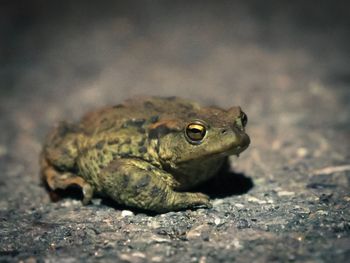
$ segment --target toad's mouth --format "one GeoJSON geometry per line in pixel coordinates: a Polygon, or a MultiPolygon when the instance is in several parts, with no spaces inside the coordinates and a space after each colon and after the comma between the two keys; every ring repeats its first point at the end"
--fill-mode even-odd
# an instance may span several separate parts
{"type": "Polygon", "coordinates": [[[209,155],[221,157],[225,157],[227,156],[234,155],[239,156],[239,154],[248,148],[250,144],[250,139],[248,135],[246,134],[244,134],[239,137],[239,141],[228,145],[228,146],[221,150],[222,151],[214,152],[210,153],[209,155]]]}
{"type": "Polygon", "coordinates": [[[213,159],[220,159],[233,155],[239,156],[240,152],[241,153],[249,147],[250,143],[250,139],[248,135],[244,133],[239,136],[238,140],[235,141],[227,145],[216,150],[202,152],[200,156],[194,156],[192,155],[187,158],[185,158],[175,163],[180,164],[191,162],[194,161],[201,161],[205,162],[206,160],[213,159]]]}

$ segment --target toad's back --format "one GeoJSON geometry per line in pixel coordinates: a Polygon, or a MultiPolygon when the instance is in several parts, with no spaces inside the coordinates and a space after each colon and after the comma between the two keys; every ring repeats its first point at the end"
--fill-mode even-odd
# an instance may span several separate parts
{"type": "MultiPolygon", "coordinates": [[[[79,123],[73,124],[62,122],[50,133],[45,143],[41,159],[43,170],[49,169],[53,172],[56,170],[70,172],[72,171],[77,172],[86,180],[96,183],[98,174],[104,168],[113,160],[119,157],[133,157],[140,158],[154,165],[159,165],[154,148],[149,142],[149,138],[156,125],[170,119],[182,119],[191,114],[193,110],[199,107],[197,104],[175,97],[165,98],[149,97],[151,98],[137,97],[116,106],[103,108],[86,114],[79,123]]],[[[53,174],[44,172],[43,175],[48,174],[53,174]]],[[[43,178],[49,182],[48,178],[43,178]]]]}
{"type": "Polygon", "coordinates": [[[130,126],[143,126],[147,129],[147,125],[151,124],[163,119],[175,118],[180,119],[186,118],[193,113],[193,111],[199,108],[198,104],[182,99],[174,97],[164,98],[151,97],[153,98],[135,97],[137,98],[127,100],[123,103],[112,107],[108,107],[86,114],[79,125],[80,129],[87,134],[91,134],[112,129],[117,130],[121,128],[126,128],[130,126]]]}

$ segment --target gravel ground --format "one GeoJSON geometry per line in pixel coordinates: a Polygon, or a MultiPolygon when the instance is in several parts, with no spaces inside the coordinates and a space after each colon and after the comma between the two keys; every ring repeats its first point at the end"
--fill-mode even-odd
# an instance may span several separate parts
{"type": "Polygon", "coordinates": [[[240,2],[176,2],[164,1],[95,4],[84,2],[48,4],[44,1],[7,1],[0,6],[1,60],[0,77],[0,262],[76,262],[274,262],[346,262],[350,257],[350,39],[349,7],[343,2],[262,1],[240,2]],[[231,181],[202,186],[212,197],[213,208],[156,214],[147,214],[117,206],[109,201],[96,198],[91,205],[81,206],[78,193],[68,192],[67,197],[58,202],[51,202],[39,179],[38,157],[43,139],[55,122],[64,119],[76,120],[86,111],[108,104],[116,104],[136,94],[145,94],[165,96],[177,95],[207,104],[216,104],[223,107],[240,104],[249,117],[248,131],[252,140],[251,147],[231,163],[231,181]]]}

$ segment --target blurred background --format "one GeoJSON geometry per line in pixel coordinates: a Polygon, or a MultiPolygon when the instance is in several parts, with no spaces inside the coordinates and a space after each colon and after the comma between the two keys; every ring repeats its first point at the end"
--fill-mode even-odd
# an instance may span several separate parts
{"type": "MultiPolygon", "coordinates": [[[[252,132],[260,133],[265,127],[269,132],[299,127],[310,128],[318,132],[326,128],[348,127],[350,68],[350,45],[349,41],[350,19],[348,1],[137,1],[55,1],[33,0],[29,1],[1,1],[0,16],[0,78],[0,103],[2,133],[0,139],[3,154],[13,151],[15,156],[25,159],[35,171],[33,157],[27,153],[39,153],[44,135],[54,123],[63,119],[78,119],[84,112],[106,104],[116,104],[129,97],[137,94],[167,96],[177,95],[208,104],[215,104],[224,107],[240,104],[248,114],[252,132]]],[[[256,146],[264,135],[256,135],[256,146]]]]}
{"type": "Polygon", "coordinates": [[[229,105],[237,101],[261,103],[257,89],[275,87],[278,91],[291,85],[294,77],[302,72],[306,81],[330,80],[349,81],[349,6],[346,1],[219,1],[131,1],[55,1],[34,0],[30,1],[1,1],[0,17],[1,47],[1,96],[23,96],[23,103],[39,102],[40,97],[70,111],[79,103],[82,107],[119,101],[134,94],[177,95],[206,101],[219,102],[229,105]]]}
{"type": "Polygon", "coordinates": [[[324,128],[348,127],[350,68],[350,16],[347,1],[145,1],[55,1],[34,0],[30,1],[1,1],[0,16],[0,78],[0,104],[2,132],[0,138],[3,154],[11,151],[36,172],[37,164],[33,165],[34,155],[27,153],[39,153],[43,139],[49,128],[62,119],[76,120],[88,110],[107,104],[116,104],[133,95],[181,96],[207,104],[215,104],[224,107],[240,104],[248,114],[251,128],[257,147],[264,136],[261,131],[291,130],[297,127],[311,128],[318,132],[324,128]]]}

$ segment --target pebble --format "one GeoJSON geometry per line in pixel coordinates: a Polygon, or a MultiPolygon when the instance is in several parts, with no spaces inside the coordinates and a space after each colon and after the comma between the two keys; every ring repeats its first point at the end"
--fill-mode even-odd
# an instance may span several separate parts
{"type": "Polygon", "coordinates": [[[308,150],[306,148],[302,147],[301,147],[297,149],[297,155],[299,158],[303,158],[308,155],[308,150]]]}
{"type": "Polygon", "coordinates": [[[207,226],[209,225],[200,225],[196,227],[187,232],[186,237],[188,237],[186,238],[190,240],[192,239],[196,239],[200,237],[202,233],[203,232],[207,231],[209,227],[207,226]]]}
{"type": "Polygon", "coordinates": [[[151,261],[154,262],[163,262],[164,261],[162,257],[160,256],[155,256],[151,258],[151,261]]]}
{"type": "Polygon", "coordinates": [[[216,226],[217,225],[220,225],[221,221],[221,219],[219,218],[215,218],[214,222],[216,226]]]}
{"type": "Polygon", "coordinates": [[[134,213],[132,211],[128,210],[122,210],[121,215],[123,217],[134,216],[134,213]]]}
{"type": "Polygon", "coordinates": [[[277,194],[279,197],[284,196],[291,196],[295,195],[295,192],[289,191],[280,191],[278,192],[277,193],[277,194]]]}
{"type": "Polygon", "coordinates": [[[236,224],[237,228],[240,229],[244,229],[249,227],[249,222],[245,219],[240,219],[236,224]]]}
{"type": "Polygon", "coordinates": [[[317,214],[322,215],[328,215],[329,213],[327,211],[323,210],[320,210],[316,211],[317,214]]]}
{"type": "Polygon", "coordinates": [[[100,198],[95,198],[91,200],[93,205],[98,205],[96,206],[101,205],[102,201],[102,199],[100,198]]]}
{"type": "Polygon", "coordinates": [[[161,237],[157,235],[153,235],[150,237],[150,241],[152,241],[149,243],[171,243],[171,240],[167,238],[161,237]]]}
{"type": "Polygon", "coordinates": [[[214,207],[218,206],[224,203],[224,200],[222,199],[215,199],[212,203],[214,207]]]}
{"type": "Polygon", "coordinates": [[[139,263],[144,262],[145,258],[146,260],[146,255],[144,253],[138,252],[134,252],[136,253],[128,254],[120,254],[119,257],[121,261],[126,262],[135,263],[139,263]]]}
{"type": "Polygon", "coordinates": [[[60,203],[61,207],[67,207],[80,206],[82,205],[81,201],[78,200],[68,199],[66,200],[62,202],[61,201],[61,205],[60,203]]]}
{"type": "Polygon", "coordinates": [[[243,247],[241,243],[240,243],[238,239],[234,239],[232,242],[233,246],[237,249],[242,249],[243,247]]]}
{"type": "Polygon", "coordinates": [[[251,202],[261,204],[265,204],[268,203],[264,200],[261,200],[255,197],[251,196],[247,198],[248,202],[251,202]]]}

